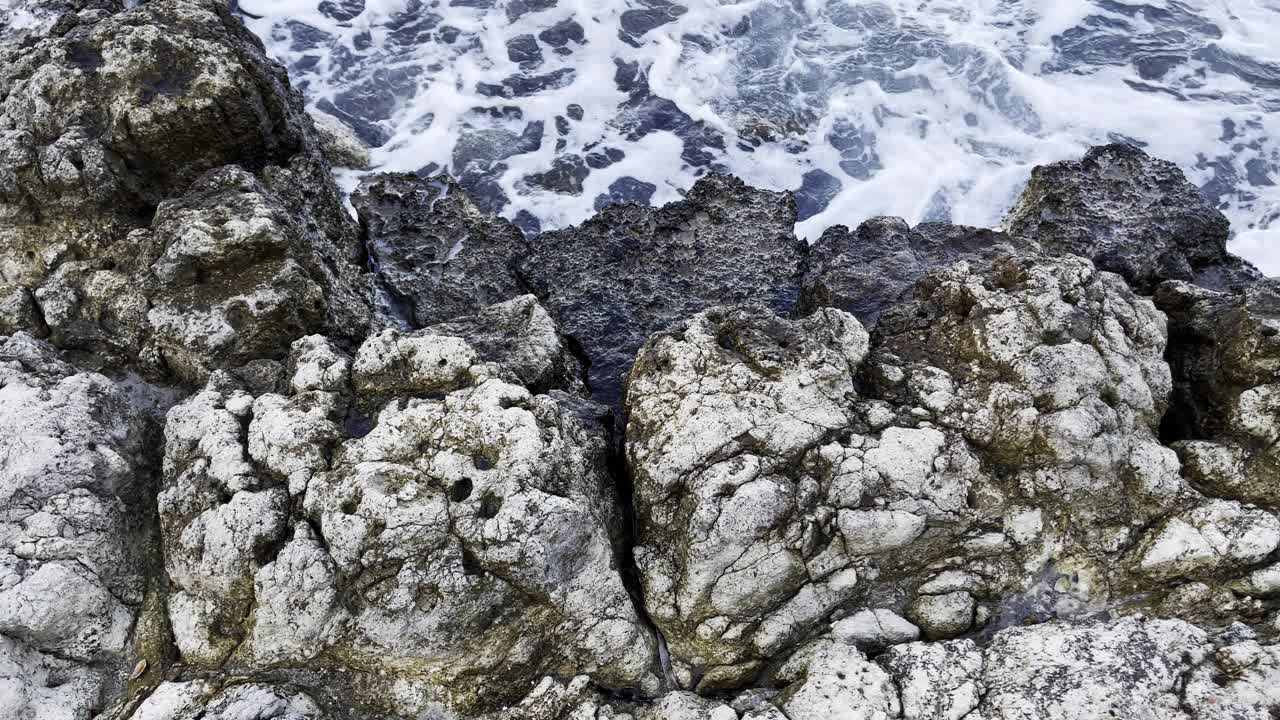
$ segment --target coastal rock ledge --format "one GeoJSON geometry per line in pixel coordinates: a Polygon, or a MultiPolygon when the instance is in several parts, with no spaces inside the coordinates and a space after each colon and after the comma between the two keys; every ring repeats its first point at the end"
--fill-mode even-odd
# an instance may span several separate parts
{"type": "Polygon", "coordinates": [[[711,173],[667,207],[609,206],[584,224],[531,236],[480,209],[449,177],[367,174],[346,211],[331,168],[361,154],[305,111],[302,97],[224,1],[20,0],[0,24],[0,720],[896,720],[1275,720],[1280,703],[1280,285],[1227,251],[1229,224],[1172,165],[1125,144],[1094,148],[1079,160],[1037,168],[1001,230],[877,218],[798,241],[795,198],[711,173]]]}

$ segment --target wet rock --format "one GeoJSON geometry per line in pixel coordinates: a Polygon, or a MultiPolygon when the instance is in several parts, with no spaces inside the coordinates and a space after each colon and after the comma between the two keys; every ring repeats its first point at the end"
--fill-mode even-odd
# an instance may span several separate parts
{"type": "Polygon", "coordinates": [[[852,313],[869,326],[874,326],[883,309],[899,300],[924,273],[964,259],[979,264],[988,263],[1001,255],[1034,252],[1035,246],[1013,240],[1001,233],[990,230],[937,223],[926,223],[911,229],[899,218],[880,217],[868,220],[852,231],[842,226],[830,227],[811,248],[811,258],[804,279],[800,299],[800,313],[819,307],[835,307],[852,313]]]}
{"type": "Polygon", "coordinates": [[[597,196],[594,202],[594,206],[597,211],[602,210],[610,205],[626,203],[645,205],[649,203],[657,189],[655,185],[629,177],[622,177],[610,184],[608,193],[597,196]]]}
{"type": "Polygon", "coordinates": [[[369,149],[356,134],[353,129],[340,119],[326,113],[317,111],[310,114],[315,126],[319,143],[325,157],[332,166],[364,170],[370,169],[371,161],[369,149]]]}
{"type": "Polygon", "coordinates": [[[649,335],[712,305],[748,301],[765,303],[777,311],[786,311],[794,304],[804,246],[791,234],[795,216],[794,204],[788,195],[750,189],[734,178],[713,175],[698,182],[684,200],[658,209],[615,205],[581,226],[541,234],[519,266],[521,275],[568,334],[581,344],[590,362],[589,373],[592,392],[601,402],[616,403],[623,376],[637,351],[649,335]]]}
{"type": "Polygon", "coordinates": [[[800,187],[794,192],[798,210],[797,220],[802,221],[821,213],[839,192],[843,184],[839,179],[820,169],[816,169],[805,173],[800,187]]]}
{"type": "Polygon", "coordinates": [[[486,306],[516,297],[525,292],[513,265],[529,248],[520,230],[505,220],[482,213],[451,179],[425,178],[410,174],[384,174],[367,177],[352,196],[366,239],[371,265],[383,289],[379,310],[384,323],[414,329],[474,314],[486,306]]]}
{"type": "Polygon", "coordinates": [[[583,190],[583,182],[590,172],[585,161],[577,155],[564,155],[553,160],[551,168],[547,171],[526,176],[522,181],[535,188],[567,195],[580,195],[583,190]]]}
{"type": "Polygon", "coordinates": [[[521,69],[528,70],[533,69],[542,64],[543,60],[542,52],[536,38],[532,35],[526,34],[510,39],[507,43],[507,53],[509,61],[520,64],[521,69]]]}
{"type": "Polygon", "coordinates": [[[1152,158],[1130,144],[1116,144],[1092,148],[1080,161],[1067,161],[1034,168],[1030,182],[1005,221],[1011,234],[1038,242],[1049,253],[1079,255],[1093,259],[1100,269],[1118,273],[1142,292],[1149,292],[1162,280],[1186,280],[1214,289],[1234,288],[1261,278],[1261,274],[1248,263],[1226,251],[1230,224],[1170,162],[1152,158]]]}
{"type": "Polygon", "coordinates": [[[1169,354],[1174,380],[1173,404],[1162,429],[1165,437],[1179,453],[1188,479],[1209,495],[1280,507],[1280,490],[1273,481],[1280,463],[1275,444],[1280,435],[1276,409],[1280,400],[1280,385],[1276,385],[1276,368],[1280,366],[1280,283],[1269,280],[1250,285],[1240,294],[1217,293],[1185,283],[1169,282],[1157,288],[1156,303],[1169,316],[1171,343],[1169,354]]]}
{"type": "Polygon", "coordinates": [[[640,0],[641,7],[625,11],[621,14],[619,38],[639,48],[639,38],[651,30],[675,20],[687,12],[687,7],[665,0],[640,0]]]}
{"type": "MultiPolygon", "coordinates": [[[[566,48],[570,42],[580,45],[585,43],[585,31],[579,23],[571,18],[555,24],[539,33],[538,38],[554,48],[561,49],[566,48]]],[[[581,120],[581,108],[575,119],[581,120]]]]}

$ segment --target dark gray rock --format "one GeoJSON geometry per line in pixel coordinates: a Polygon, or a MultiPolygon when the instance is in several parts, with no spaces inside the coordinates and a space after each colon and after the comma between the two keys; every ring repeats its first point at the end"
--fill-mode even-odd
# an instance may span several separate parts
{"type": "Polygon", "coordinates": [[[700,180],[683,200],[658,209],[629,205],[613,205],[582,225],[541,234],[519,266],[520,273],[567,333],[581,344],[590,362],[589,375],[593,396],[604,403],[617,403],[621,382],[639,348],[649,335],[711,305],[755,301],[781,313],[790,310],[797,296],[805,245],[794,237],[795,206],[790,194],[755,190],[730,176],[712,175],[700,180]]]}
{"type": "Polygon", "coordinates": [[[476,313],[484,307],[526,293],[512,265],[529,248],[520,230],[508,221],[481,212],[453,180],[441,177],[425,178],[412,174],[380,174],[367,177],[351,197],[363,230],[371,264],[380,284],[379,307],[380,323],[414,329],[476,313]]]}
{"type": "Polygon", "coordinates": [[[1214,289],[1237,287],[1262,277],[1252,265],[1226,251],[1230,223],[1200,193],[1173,163],[1153,158],[1132,145],[1114,144],[1092,148],[1080,161],[1065,161],[1035,168],[1028,185],[1006,219],[1010,234],[1035,240],[1049,253],[1080,255],[1092,259],[1100,269],[1121,273],[1138,291],[1150,293],[1160,281],[1169,279],[1190,281],[1214,289]]]}
{"type": "Polygon", "coordinates": [[[1014,254],[1035,249],[1033,245],[1011,239],[1002,233],[985,229],[928,222],[912,229],[900,218],[878,217],[865,221],[854,232],[843,226],[830,227],[811,248],[811,257],[802,288],[799,311],[804,315],[819,307],[835,307],[851,313],[868,326],[874,326],[881,312],[897,300],[923,275],[930,270],[962,260],[985,263],[1002,254],[1014,254]]]}

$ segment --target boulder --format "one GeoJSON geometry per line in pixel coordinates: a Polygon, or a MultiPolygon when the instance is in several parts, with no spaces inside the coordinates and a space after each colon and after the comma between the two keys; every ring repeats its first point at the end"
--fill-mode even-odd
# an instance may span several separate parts
{"type": "Polygon", "coordinates": [[[1037,242],[1048,253],[1090,257],[1100,269],[1120,274],[1140,292],[1150,293],[1161,280],[1185,280],[1213,289],[1241,287],[1262,277],[1255,267],[1226,251],[1230,230],[1228,221],[1186,178],[1175,164],[1151,157],[1131,144],[1114,144],[1091,148],[1082,159],[1035,167],[1026,188],[1004,221],[1011,235],[1037,242]]]}
{"type": "Polygon", "coordinates": [[[1280,507],[1280,486],[1274,481],[1280,465],[1275,443],[1280,436],[1277,411],[1280,407],[1280,386],[1277,382],[1277,370],[1280,366],[1280,282],[1265,279],[1236,294],[1209,291],[1187,283],[1169,282],[1156,289],[1155,302],[1169,317],[1171,344],[1168,353],[1174,380],[1173,404],[1161,432],[1181,457],[1187,477],[1197,488],[1212,496],[1262,504],[1274,509],[1280,507]]]}
{"type": "Polygon", "coordinates": [[[498,346],[489,347],[490,362],[458,336],[386,331],[369,338],[351,358],[322,337],[300,339],[266,392],[232,371],[214,372],[205,389],[171,410],[166,428],[166,461],[160,513],[171,592],[167,608],[183,662],[202,669],[231,668],[245,675],[280,667],[315,673],[355,673],[359,701],[397,713],[424,712],[431,701],[470,713],[516,701],[544,674],[589,676],[595,687],[658,689],[656,641],[635,609],[622,578],[618,546],[624,528],[608,466],[608,432],[581,398],[557,390],[538,395],[518,383],[520,371],[540,379],[530,356],[555,364],[545,343],[557,340],[556,326],[528,322],[545,313],[531,300],[480,315],[524,320],[510,325],[513,362],[506,366],[498,346]],[[397,706],[392,688],[419,687],[418,705],[397,706]]]}
{"type": "Polygon", "coordinates": [[[299,95],[291,89],[280,67],[267,59],[261,44],[220,1],[162,0],[112,14],[91,10],[65,16],[46,35],[0,51],[0,223],[0,331],[27,330],[47,337],[87,367],[139,368],[150,375],[201,383],[211,369],[264,356],[282,357],[293,339],[316,330],[354,339],[368,326],[368,301],[354,225],[347,217],[299,95]]]}

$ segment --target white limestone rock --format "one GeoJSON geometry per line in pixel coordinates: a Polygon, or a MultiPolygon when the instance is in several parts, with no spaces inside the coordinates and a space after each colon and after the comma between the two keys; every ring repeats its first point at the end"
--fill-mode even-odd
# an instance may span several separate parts
{"type": "Polygon", "coordinates": [[[820,650],[810,661],[802,679],[787,688],[777,701],[789,720],[888,720],[899,717],[902,709],[899,695],[890,675],[878,665],[867,660],[860,651],[849,645],[834,644],[820,650]]]}
{"type": "Polygon", "coordinates": [[[116,683],[114,675],[128,660],[130,633],[142,602],[147,575],[155,569],[147,549],[155,544],[151,506],[154,476],[149,466],[155,460],[147,418],[124,387],[100,374],[80,371],[62,360],[52,347],[25,334],[0,338],[0,689],[0,697],[9,696],[12,717],[57,718],[89,715],[107,698],[101,696],[116,683]]]}
{"type": "Polygon", "coordinates": [[[1246,567],[1264,559],[1280,545],[1280,519],[1270,512],[1244,506],[1235,501],[1213,500],[1190,511],[1171,518],[1151,532],[1136,551],[1138,571],[1152,578],[1198,577],[1205,574],[1246,567]]]}
{"type": "Polygon", "coordinates": [[[985,662],[981,681],[987,690],[981,704],[983,718],[1007,720],[1033,718],[1048,720],[1100,720],[1116,717],[1129,717],[1140,707],[1151,720],[1184,720],[1179,695],[1183,673],[1204,658],[1209,647],[1205,632],[1182,621],[1128,618],[1108,624],[1096,623],[1070,624],[1056,622],[1010,629],[997,634],[985,650],[985,662]]]}
{"type": "Polygon", "coordinates": [[[831,625],[831,636],[840,641],[851,643],[864,650],[879,649],[920,639],[920,628],[888,609],[869,609],[859,611],[831,625]]]}

